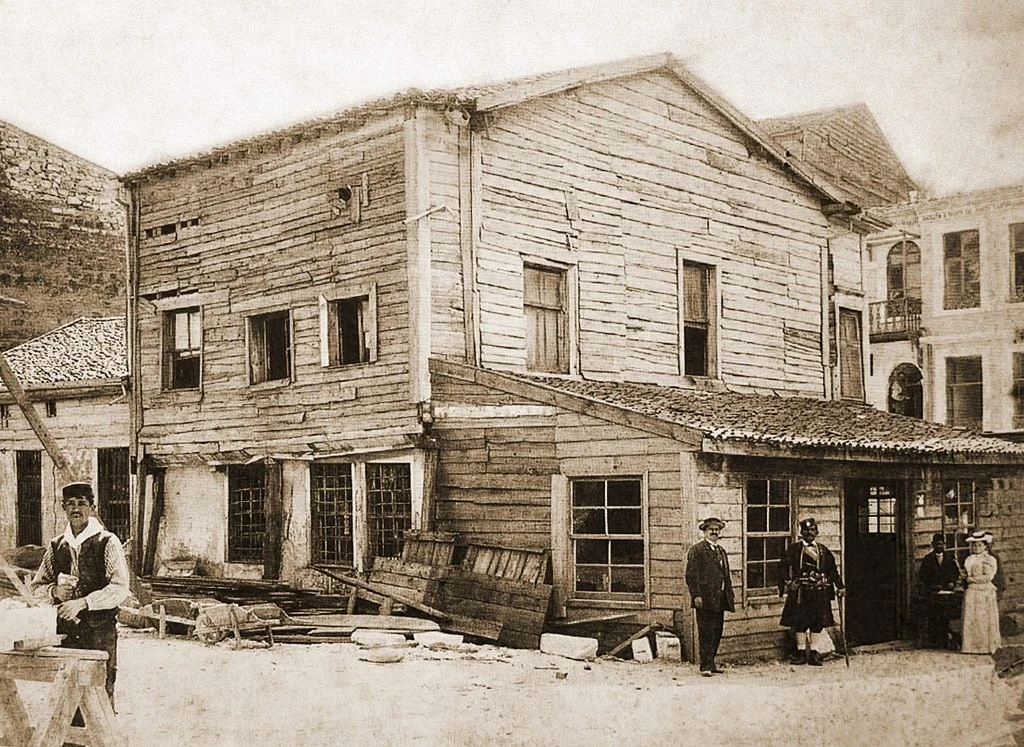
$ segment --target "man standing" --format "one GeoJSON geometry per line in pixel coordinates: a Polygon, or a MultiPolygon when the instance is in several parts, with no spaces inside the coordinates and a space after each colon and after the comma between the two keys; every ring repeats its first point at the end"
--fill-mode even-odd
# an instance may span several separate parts
{"type": "Polygon", "coordinates": [[[32,585],[36,598],[58,605],[57,632],[66,635],[61,646],[69,648],[101,650],[107,652],[106,690],[113,706],[116,674],[117,637],[116,622],[118,607],[129,595],[129,574],[122,544],[116,536],[106,530],[95,516],[95,499],[91,485],[84,482],[74,482],[62,488],[62,507],[68,519],[68,525],[63,534],[52,539],[46,549],[32,585]]]}
{"type": "Polygon", "coordinates": [[[787,594],[779,624],[793,630],[797,649],[791,663],[818,666],[822,664],[817,650],[823,629],[834,625],[831,604],[833,597],[845,595],[845,588],[832,553],[824,544],[817,542],[818,530],[815,518],[805,518],[799,522],[800,539],[791,544],[781,562],[779,585],[779,595],[787,594]]]}
{"type": "Polygon", "coordinates": [[[688,553],[685,577],[691,599],[691,605],[695,610],[699,643],[699,668],[702,676],[709,677],[713,674],[722,673],[715,662],[722,635],[725,611],[734,612],[734,597],[727,555],[718,542],[726,523],[715,517],[711,517],[700,522],[699,527],[705,537],[691,547],[688,553]]]}
{"type": "Polygon", "coordinates": [[[927,646],[935,648],[944,648],[949,646],[949,627],[959,601],[952,592],[960,579],[961,572],[954,551],[946,551],[943,534],[935,533],[932,539],[932,550],[922,560],[918,576],[924,611],[927,616],[925,629],[927,646]]]}

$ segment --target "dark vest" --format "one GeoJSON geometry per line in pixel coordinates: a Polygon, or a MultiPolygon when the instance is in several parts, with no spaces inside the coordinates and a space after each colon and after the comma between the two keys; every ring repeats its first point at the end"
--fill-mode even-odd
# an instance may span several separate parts
{"type": "MultiPolygon", "coordinates": [[[[110,535],[105,533],[91,536],[82,543],[79,552],[78,574],[79,580],[77,597],[83,597],[108,585],[109,581],[106,575],[105,552],[110,535]]],[[[70,574],[72,557],[70,548],[61,536],[52,541],[53,570],[55,575],[59,573],[70,574]]],[[[118,612],[117,608],[102,610],[85,610],[78,616],[82,622],[94,628],[107,624],[114,624],[118,612]]]]}

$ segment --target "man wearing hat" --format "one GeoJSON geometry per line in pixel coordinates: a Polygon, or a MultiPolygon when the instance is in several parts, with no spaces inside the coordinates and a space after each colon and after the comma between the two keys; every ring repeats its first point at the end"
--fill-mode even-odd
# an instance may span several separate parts
{"type": "Polygon", "coordinates": [[[725,611],[734,612],[734,597],[727,554],[719,544],[719,538],[726,523],[717,517],[710,517],[700,522],[699,527],[705,537],[689,549],[685,573],[685,579],[695,611],[699,644],[699,668],[702,676],[708,677],[721,672],[715,661],[722,635],[725,611]]]}
{"type": "Polygon", "coordinates": [[[817,541],[818,527],[814,518],[805,518],[799,522],[800,539],[791,544],[781,562],[779,585],[779,595],[787,594],[779,624],[793,630],[797,649],[792,663],[821,666],[818,650],[823,629],[834,625],[831,607],[832,598],[845,595],[845,588],[833,554],[826,546],[817,541]]]}
{"type": "Polygon", "coordinates": [[[925,626],[925,645],[934,648],[946,648],[949,644],[949,629],[957,599],[953,591],[960,579],[961,571],[954,551],[946,551],[943,533],[935,533],[932,538],[932,550],[922,560],[918,573],[918,582],[920,589],[922,605],[922,612],[926,615],[925,626]]]}
{"type": "Polygon", "coordinates": [[[107,651],[106,690],[113,706],[117,647],[116,618],[119,606],[129,595],[129,574],[122,545],[117,536],[107,531],[95,516],[95,499],[91,484],[83,482],[74,482],[62,487],[62,507],[69,521],[64,533],[50,540],[32,584],[36,597],[56,605],[58,617],[57,632],[65,635],[62,647],[107,651]]]}

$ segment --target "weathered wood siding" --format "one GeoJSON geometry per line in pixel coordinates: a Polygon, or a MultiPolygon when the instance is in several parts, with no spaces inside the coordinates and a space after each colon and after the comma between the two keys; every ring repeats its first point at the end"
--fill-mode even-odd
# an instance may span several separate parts
{"type": "MultiPolygon", "coordinates": [[[[129,446],[129,414],[125,400],[111,404],[119,395],[113,389],[110,393],[93,397],[56,400],[56,417],[47,417],[43,403],[36,403],[37,411],[67,459],[74,474],[95,484],[97,449],[129,446]]],[[[43,527],[43,541],[63,530],[66,520],[60,501],[61,475],[16,404],[8,404],[10,417],[0,431],[0,548],[15,546],[17,531],[17,488],[16,451],[32,450],[41,452],[43,527]]]]}
{"type": "Polygon", "coordinates": [[[139,275],[142,295],[179,288],[181,305],[187,305],[186,291],[196,291],[203,302],[203,391],[161,392],[161,314],[152,302],[141,300],[138,319],[141,368],[138,375],[145,411],[141,440],[152,453],[212,451],[251,447],[269,450],[302,448],[310,442],[345,442],[350,448],[363,439],[396,437],[416,430],[415,411],[408,400],[409,288],[406,261],[404,120],[398,114],[356,130],[283,145],[279,149],[141,182],[141,229],[199,218],[199,225],[182,228],[169,235],[141,239],[139,275]],[[330,368],[321,366],[318,294],[362,288],[376,283],[378,359],[370,364],[330,368]],[[288,308],[292,314],[293,378],[287,385],[248,385],[245,319],[252,314],[288,308]],[[350,208],[331,204],[341,186],[354,187],[352,200],[359,202],[364,178],[369,192],[357,219],[350,208]]]}
{"type": "Polygon", "coordinates": [[[525,260],[558,262],[575,269],[578,284],[576,318],[581,373],[602,377],[679,383],[679,309],[678,264],[682,259],[717,267],[719,304],[719,364],[722,379],[734,388],[769,389],[816,395],[823,391],[820,357],[822,251],[829,230],[816,199],[772,161],[766,159],[714,109],[672,77],[659,73],[591,85],[483,115],[473,134],[473,155],[480,178],[476,282],[480,297],[481,361],[487,367],[514,369],[525,366],[522,265],[525,260]]]}

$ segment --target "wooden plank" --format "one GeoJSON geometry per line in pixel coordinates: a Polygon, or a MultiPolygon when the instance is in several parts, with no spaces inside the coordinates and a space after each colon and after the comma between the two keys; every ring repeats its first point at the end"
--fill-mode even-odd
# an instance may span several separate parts
{"type": "Polygon", "coordinates": [[[447,614],[414,599],[410,599],[407,595],[389,591],[384,591],[373,585],[356,578],[340,574],[318,566],[309,566],[312,568],[329,577],[360,590],[374,593],[423,612],[433,617],[443,620],[447,619],[447,614]]]}
{"type": "Polygon", "coordinates": [[[26,710],[14,680],[5,675],[0,675],[0,737],[8,744],[22,745],[30,742],[32,730],[26,710]]]}
{"type": "Polygon", "coordinates": [[[648,634],[658,626],[652,624],[645,626],[609,651],[607,653],[608,656],[615,656],[634,641],[648,634]]]}

